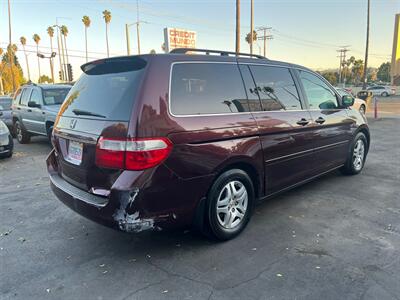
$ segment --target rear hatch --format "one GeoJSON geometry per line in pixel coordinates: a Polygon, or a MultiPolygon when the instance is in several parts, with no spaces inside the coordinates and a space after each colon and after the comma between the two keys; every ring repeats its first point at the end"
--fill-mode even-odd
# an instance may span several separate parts
{"type": "Polygon", "coordinates": [[[141,57],[123,57],[95,61],[81,66],[83,74],[71,89],[59,111],[54,129],[54,137],[53,142],[56,149],[59,175],[71,184],[77,187],[97,194],[106,196],[109,190],[122,170],[115,168],[101,168],[96,163],[96,149],[99,138],[103,137],[123,140],[128,137],[128,129],[132,111],[142,80],[147,62],[141,57]]]}

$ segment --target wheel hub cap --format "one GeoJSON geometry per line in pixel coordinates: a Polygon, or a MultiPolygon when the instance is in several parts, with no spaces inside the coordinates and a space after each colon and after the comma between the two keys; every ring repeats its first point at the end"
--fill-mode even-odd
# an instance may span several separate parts
{"type": "Polygon", "coordinates": [[[223,227],[227,229],[231,229],[236,227],[243,221],[248,205],[248,194],[246,188],[242,182],[238,181],[231,181],[223,187],[218,198],[217,203],[217,217],[219,224],[223,227]]]}
{"type": "Polygon", "coordinates": [[[357,170],[358,171],[362,169],[364,160],[365,148],[364,142],[360,139],[358,139],[354,147],[353,154],[353,165],[356,171],[357,170]]]}

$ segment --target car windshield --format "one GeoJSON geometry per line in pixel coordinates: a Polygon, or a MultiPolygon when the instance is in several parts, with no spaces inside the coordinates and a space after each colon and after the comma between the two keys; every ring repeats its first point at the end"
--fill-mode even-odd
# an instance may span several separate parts
{"type": "Polygon", "coordinates": [[[43,89],[43,96],[44,104],[47,105],[59,105],[63,103],[66,97],[66,96],[70,90],[70,88],[55,88],[53,89],[43,89]]]}
{"type": "Polygon", "coordinates": [[[5,97],[1,97],[3,98],[0,98],[0,110],[11,110],[12,100],[12,98],[5,97]]]}

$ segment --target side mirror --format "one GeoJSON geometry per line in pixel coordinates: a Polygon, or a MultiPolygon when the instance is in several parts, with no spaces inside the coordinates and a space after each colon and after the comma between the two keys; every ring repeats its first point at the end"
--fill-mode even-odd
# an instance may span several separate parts
{"type": "Polygon", "coordinates": [[[353,105],[354,103],[354,98],[352,96],[348,95],[344,95],[343,97],[342,95],[342,105],[345,107],[349,107],[353,105]]]}
{"type": "Polygon", "coordinates": [[[29,101],[28,103],[28,107],[35,108],[39,108],[42,106],[34,101],[29,101]]]}

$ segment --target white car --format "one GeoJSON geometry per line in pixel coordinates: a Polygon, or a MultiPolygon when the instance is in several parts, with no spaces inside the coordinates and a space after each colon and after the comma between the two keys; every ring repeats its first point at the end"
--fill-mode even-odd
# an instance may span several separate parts
{"type": "Polygon", "coordinates": [[[395,95],[395,89],[391,87],[387,86],[372,86],[367,88],[367,91],[369,91],[373,93],[373,96],[382,96],[387,97],[391,95],[395,95]]]}
{"type": "MultiPolygon", "coordinates": [[[[354,103],[352,107],[353,108],[357,110],[361,113],[365,115],[367,106],[367,102],[359,98],[355,97],[354,103]]],[[[341,96],[348,95],[353,96],[352,94],[347,91],[343,88],[336,88],[336,89],[340,95],[341,96]]]]}

